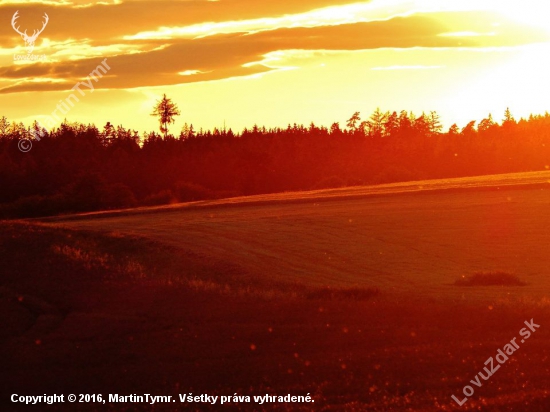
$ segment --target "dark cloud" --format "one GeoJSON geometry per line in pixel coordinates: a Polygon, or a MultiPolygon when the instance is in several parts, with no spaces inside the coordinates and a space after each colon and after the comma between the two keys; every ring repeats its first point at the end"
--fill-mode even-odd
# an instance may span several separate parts
{"type": "Polygon", "coordinates": [[[21,27],[31,29],[41,27],[41,19],[45,11],[50,17],[46,35],[53,40],[62,41],[69,38],[88,39],[100,43],[107,40],[112,43],[126,35],[131,35],[144,31],[151,31],[161,27],[185,26],[198,23],[253,19],[265,17],[276,17],[288,14],[302,13],[317,8],[350,3],[346,1],[322,0],[292,1],[262,0],[232,0],[210,1],[203,0],[175,1],[149,1],[128,1],[115,5],[99,5],[83,8],[34,4],[8,4],[0,6],[0,16],[5,16],[6,24],[0,25],[0,46],[11,47],[19,42],[19,38],[14,32],[9,23],[13,14],[19,9],[21,27]]]}
{"type": "MultiPolygon", "coordinates": [[[[173,44],[162,49],[149,52],[108,57],[108,64],[113,68],[97,87],[106,88],[121,88],[176,84],[194,81],[200,81],[247,75],[263,72],[270,69],[261,66],[241,67],[247,63],[262,60],[263,55],[275,50],[303,49],[355,50],[384,47],[445,46],[449,47],[458,46],[459,40],[452,38],[438,38],[436,35],[442,28],[427,17],[411,17],[409,18],[397,18],[389,21],[309,28],[282,29],[262,32],[250,35],[236,34],[212,36],[196,40],[186,39],[172,40],[173,44]],[[190,76],[182,76],[177,73],[187,70],[200,70],[203,74],[190,76]]],[[[43,63],[24,66],[13,66],[0,69],[0,78],[19,79],[40,77],[78,80],[87,76],[92,69],[100,62],[100,57],[52,64],[43,63]]],[[[27,90],[39,90],[36,85],[21,84],[2,89],[3,93],[27,90]]],[[[48,89],[57,90],[63,89],[60,84],[40,84],[40,90],[48,89]]]]}
{"type": "MultiPolygon", "coordinates": [[[[263,66],[242,67],[247,63],[261,61],[264,55],[272,51],[296,49],[313,50],[359,50],[381,48],[504,46],[545,39],[547,35],[539,31],[531,30],[521,31],[515,26],[499,26],[499,32],[491,36],[468,37],[452,36],[441,36],[442,33],[493,29],[494,15],[488,15],[472,21],[473,13],[434,13],[395,18],[385,21],[305,28],[278,29],[251,34],[240,33],[207,37],[200,39],[171,39],[164,48],[141,53],[106,57],[111,70],[96,84],[96,88],[129,88],[149,86],[171,85],[190,82],[222,79],[230,77],[250,75],[272,70],[263,66]],[[200,74],[189,76],[177,74],[190,70],[201,70],[200,74]]],[[[41,77],[66,80],[66,84],[25,82],[1,89],[0,93],[46,90],[69,90],[77,82],[83,80],[104,58],[89,58],[73,61],[66,61],[53,64],[41,63],[23,66],[18,65],[0,68],[0,78],[17,80],[41,77]]]]}

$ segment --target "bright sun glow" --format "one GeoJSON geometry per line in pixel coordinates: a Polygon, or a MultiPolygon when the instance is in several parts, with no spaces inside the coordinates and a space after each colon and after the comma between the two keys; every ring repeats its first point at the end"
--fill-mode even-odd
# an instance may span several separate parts
{"type": "Polygon", "coordinates": [[[550,16],[550,2],[543,0],[526,0],[528,1],[514,2],[508,2],[510,1],[500,2],[496,1],[495,4],[497,10],[514,20],[527,25],[534,26],[548,30],[550,32],[549,22],[550,16]]]}
{"type": "MultiPolygon", "coordinates": [[[[243,11],[241,2],[218,1],[170,2],[172,12],[151,14],[148,19],[120,19],[121,24],[114,26],[111,21],[123,8],[115,5],[96,7],[91,0],[55,3],[66,15],[50,12],[51,23],[37,41],[34,53],[47,55],[45,64],[13,58],[27,49],[23,40],[12,30],[0,51],[0,103],[9,117],[28,121],[51,112],[70,92],[70,86],[84,79],[103,57],[114,69],[95,84],[95,91],[66,115],[71,121],[83,120],[100,124],[111,122],[134,125],[140,129],[151,129],[157,126],[148,114],[151,104],[165,93],[179,103],[185,114],[180,120],[206,129],[226,123],[237,129],[256,123],[279,127],[289,122],[327,124],[336,121],[343,122],[355,111],[369,112],[379,107],[388,110],[439,111],[446,126],[481,118],[491,112],[497,117],[508,106],[519,116],[550,110],[545,62],[550,54],[550,0],[381,0],[338,2],[306,0],[293,4],[273,1],[258,2],[254,9],[243,11]],[[69,5],[86,5],[97,21],[97,31],[78,30],[86,21],[81,11],[69,5]],[[142,90],[150,90],[154,98],[144,96],[142,90]]],[[[125,3],[149,12],[150,0],[125,3]]],[[[47,2],[37,2],[35,13],[39,19],[47,2]]],[[[23,22],[32,31],[31,13],[20,13],[29,21],[23,22]]],[[[0,6],[12,3],[0,1],[0,6]]]]}

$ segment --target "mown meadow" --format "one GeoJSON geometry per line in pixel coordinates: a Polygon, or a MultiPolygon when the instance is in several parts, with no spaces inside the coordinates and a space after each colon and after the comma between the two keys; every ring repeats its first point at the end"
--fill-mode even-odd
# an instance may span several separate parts
{"type": "MultiPolygon", "coordinates": [[[[175,396],[179,393],[221,395],[312,394],[316,404],[225,405],[222,410],[427,411],[437,410],[548,411],[549,333],[545,323],[550,311],[548,237],[550,196],[542,175],[471,180],[405,184],[383,189],[357,188],[194,203],[155,208],[22,221],[3,221],[0,238],[2,323],[0,349],[7,356],[1,382],[5,393],[146,393],[175,396]],[[463,398],[462,391],[483,367],[485,361],[518,334],[527,319],[542,325],[510,358],[461,408],[450,397],[463,398]],[[484,285],[478,277],[491,274],[508,284],[484,285]]],[[[156,407],[141,405],[74,405],[73,410],[214,410],[216,406],[175,404],[156,407]]],[[[64,404],[48,410],[68,410],[64,404]]]]}

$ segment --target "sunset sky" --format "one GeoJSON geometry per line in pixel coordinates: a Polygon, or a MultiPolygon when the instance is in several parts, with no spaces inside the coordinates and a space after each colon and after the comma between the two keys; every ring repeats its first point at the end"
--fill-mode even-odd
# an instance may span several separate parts
{"type": "Polygon", "coordinates": [[[76,84],[83,81],[105,58],[110,70],[89,89],[81,88],[84,94],[65,116],[69,121],[94,122],[100,129],[107,121],[140,131],[158,130],[158,121],[149,115],[155,102],[165,93],[177,103],[182,113],[170,130],[177,134],[186,121],[197,128],[230,127],[239,131],[256,123],[270,127],[298,123],[330,126],[335,120],[342,125],[357,110],[366,118],[375,110],[438,111],[446,128],[456,121],[461,127],[470,120],[479,120],[491,113],[500,122],[507,106],[517,118],[550,110],[550,1],[464,0],[375,0],[355,3],[333,0],[204,0],[170,1],[131,0],[0,1],[0,115],[29,124],[35,119],[40,121],[55,110],[59,101],[67,98],[76,84]],[[44,63],[15,60],[14,55],[27,54],[24,42],[11,26],[12,16],[18,11],[17,27],[29,34],[42,26],[44,12],[50,17],[47,26],[37,39],[33,54],[46,56],[44,63]]]}

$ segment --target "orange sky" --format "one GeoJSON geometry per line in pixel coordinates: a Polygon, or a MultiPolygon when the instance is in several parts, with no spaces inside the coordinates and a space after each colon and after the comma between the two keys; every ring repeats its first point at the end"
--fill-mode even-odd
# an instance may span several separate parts
{"type": "Polygon", "coordinates": [[[87,123],[92,122],[101,128],[107,121],[141,131],[158,129],[158,122],[149,115],[156,100],[165,93],[178,104],[182,114],[170,131],[178,133],[185,121],[198,128],[231,127],[237,130],[254,125],[281,126],[291,123],[329,125],[336,120],[343,126],[352,113],[359,110],[365,118],[375,109],[419,112],[438,110],[446,127],[456,121],[462,127],[467,121],[493,115],[499,121],[508,105],[516,117],[550,110],[550,81],[547,65],[550,60],[550,1],[464,0],[376,0],[352,3],[333,0],[203,0],[169,1],[136,0],[16,1],[0,1],[0,115],[30,124],[35,118],[43,123],[61,101],[78,92],[71,89],[89,75],[105,58],[110,69],[89,88],[81,86],[77,102],[60,118],[87,123]],[[42,26],[44,12],[50,17],[47,25],[36,41],[33,54],[46,56],[44,63],[15,60],[14,55],[26,54],[25,41],[12,29],[11,20],[17,10],[19,17],[16,25],[30,34],[42,26]]]}

